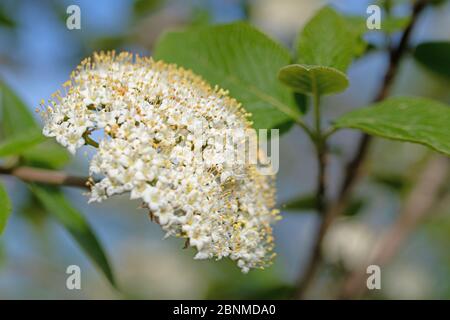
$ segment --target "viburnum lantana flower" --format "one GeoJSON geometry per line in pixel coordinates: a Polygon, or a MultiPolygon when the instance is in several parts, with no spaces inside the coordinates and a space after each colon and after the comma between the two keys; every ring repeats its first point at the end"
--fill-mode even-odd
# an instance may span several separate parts
{"type": "Polygon", "coordinates": [[[223,155],[223,149],[231,149],[246,141],[228,139],[222,144],[217,143],[217,138],[226,130],[253,130],[240,104],[221,89],[211,87],[198,76],[175,65],[123,53],[108,52],[96,54],[91,58],[85,59],[72,74],[70,80],[64,84],[65,94],[57,92],[42,113],[45,124],[43,132],[45,136],[53,137],[72,153],[85,144],[91,144],[98,148],[90,163],[91,188],[90,201],[102,201],[114,195],[129,192],[131,199],[141,199],[151,215],[167,234],[187,239],[189,245],[197,249],[196,259],[228,257],[236,261],[244,273],[251,268],[265,267],[274,257],[272,230],[270,224],[278,218],[278,211],[274,209],[275,193],[272,176],[262,175],[258,170],[258,164],[209,160],[219,158],[223,155]],[[96,130],[102,132],[98,145],[89,135],[96,130]]]}

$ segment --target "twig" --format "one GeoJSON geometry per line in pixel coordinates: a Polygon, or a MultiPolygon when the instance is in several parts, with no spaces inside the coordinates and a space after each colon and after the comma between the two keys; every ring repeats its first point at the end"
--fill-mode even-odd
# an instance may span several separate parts
{"type": "MultiPolygon", "coordinates": [[[[351,194],[354,186],[361,175],[362,168],[372,139],[368,134],[362,134],[355,154],[351,161],[347,164],[343,181],[341,185],[337,200],[330,206],[323,218],[315,239],[312,251],[312,255],[304,273],[297,282],[295,297],[300,300],[309,286],[316,273],[321,261],[321,248],[324,237],[330,225],[346,208],[351,198],[351,194]]],[[[389,65],[384,77],[382,85],[378,93],[375,97],[374,102],[378,102],[384,100],[388,95],[398,70],[400,61],[404,54],[406,53],[410,37],[420,15],[430,1],[428,0],[419,0],[414,3],[411,19],[403,33],[398,46],[390,51],[389,65]]]]}
{"type": "MultiPolygon", "coordinates": [[[[416,185],[409,195],[397,220],[380,240],[375,247],[372,257],[367,265],[376,265],[381,267],[390,261],[397,253],[406,239],[428,215],[432,213],[432,208],[440,190],[447,182],[449,170],[449,160],[443,156],[434,156],[427,164],[421,175],[419,177],[416,185]]],[[[366,267],[353,272],[344,283],[342,291],[340,293],[339,298],[346,299],[357,298],[365,292],[366,288],[366,267]]]]}
{"type": "Polygon", "coordinates": [[[99,143],[91,138],[89,135],[90,133],[91,132],[87,131],[83,133],[82,137],[84,138],[85,142],[86,145],[90,145],[94,147],[94,148],[98,148],[99,147],[99,143]]]}
{"type": "Polygon", "coordinates": [[[84,177],[78,177],[69,175],[66,173],[58,171],[35,168],[34,167],[20,166],[21,167],[8,168],[0,167],[0,174],[14,176],[25,182],[36,182],[43,183],[51,185],[70,186],[82,188],[89,189],[88,178],[84,177]]]}
{"type": "MultiPolygon", "coordinates": [[[[316,194],[315,196],[316,210],[319,215],[325,218],[327,209],[326,192],[326,173],[327,151],[326,139],[330,132],[322,132],[321,125],[320,97],[316,90],[313,96],[315,125],[314,140],[316,149],[316,153],[318,168],[317,181],[316,194]]],[[[299,297],[303,291],[305,283],[299,282],[294,293],[294,297],[299,297]]],[[[304,277],[309,278],[314,276],[308,273],[316,270],[308,269],[304,277]]],[[[313,261],[319,258],[315,256],[313,256],[319,252],[314,251],[312,259],[313,261]]],[[[318,234],[321,234],[324,230],[320,229],[318,234]]]]}
{"type": "Polygon", "coordinates": [[[317,90],[314,95],[314,99],[315,127],[315,142],[317,158],[318,168],[317,182],[316,199],[316,207],[317,211],[320,215],[324,215],[326,210],[326,168],[327,148],[325,139],[324,139],[321,127],[320,97],[317,90]]]}

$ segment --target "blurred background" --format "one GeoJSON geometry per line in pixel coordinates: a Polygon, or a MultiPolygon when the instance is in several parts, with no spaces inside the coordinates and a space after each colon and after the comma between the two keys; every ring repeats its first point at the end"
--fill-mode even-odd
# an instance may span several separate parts
{"type": "MultiPolygon", "coordinates": [[[[13,199],[14,212],[0,241],[0,299],[98,299],[135,298],[139,299],[268,298],[278,299],[289,297],[295,280],[302,271],[309,258],[313,239],[319,220],[313,210],[285,210],[282,205],[297,197],[311,193],[315,185],[315,167],[313,147],[300,130],[295,128],[281,138],[280,155],[280,169],[277,180],[279,205],[284,218],[275,225],[277,257],[273,266],[266,270],[241,274],[235,264],[228,261],[193,261],[194,250],[183,248],[183,240],[172,238],[163,240],[164,235],[159,226],[151,222],[144,210],[138,210],[139,203],[130,201],[127,196],[113,198],[101,204],[87,204],[87,197],[76,189],[65,189],[72,202],[86,216],[107,252],[123,292],[116,292],[91,263],[64,229],[54,222],[29,194],[24,184],[13,178],[1,176],[13,199]],[[73,264],[80,265],[82,272],[82,290],[66,290],[66,267],[73,264]]],[[[189,26],[247,20],[285,45],[292,48],[295,37],[314,12],[326,3],[347,14],[366,16],[366,7],[374,1],[358,0],[335,1],[303,0],[165,0],[33,1],[29,0],[15,1],[1,0],[0,6],[0,77],[34,110],[42,98],[46,99],[68,79],[71,71],[85,57],[97,50],[117,49],[151,55],[157,37],[167,29],[189,26]],[[67,6],[77,4],[81,10],[81,30],[66,29],[67,6]]],[[[429,153],[424,147],[378,139],[372,149],[368,165],[370,173],[358,187],[354,203],[345,216],[335,223],[324,242],[323,252],[326,261],[307,296],[313,298],[332,298],[344,273],[363,264],[375,241],[397,217],[402,200],[417,170],[429,153]]],[[[382,270],[382,290],[367,294],[366,298],[389,299],[415,299],[450,298],[450,183],[447,190],[433,209],[437,211],[408,240],[394,260],[382,270]]],[[[368,104],[377,90],[387,62],[386,53],[374,51],[355,62],[350,70],[351,87],[344,93],[324,100],[325,118],[331,119],[351,109],[368,104]]],[[[435,77],[407,58],[402,65],[393,93],[421,95],[450,103],[449,83],[435,77]]],[[[413,36],[414,44],[425,40],[450,40],[450,2],[442,6],[426,10],[413,36]]],[[[344,130],[331,139],[333,154],[330,164],[330,195],[335,195],[343,165],[354,150],[357,133],[344,130]]],[[[65,169],[75,174],[87,173],[87,154],[80,152],[65,169]]],[[[372,33],[368,40],[374,44],[383,40],[378,33],[372,33]]],[[[407,14],[406,1],[398,1],[406,4],[398,6],[396,15],[407,14]]]]}

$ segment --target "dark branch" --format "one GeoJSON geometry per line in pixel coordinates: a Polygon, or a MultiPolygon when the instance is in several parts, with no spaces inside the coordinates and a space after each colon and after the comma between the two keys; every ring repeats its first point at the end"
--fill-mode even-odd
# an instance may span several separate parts
{"type": "MultiPolygon", "coordinates": [[[[375,252],[371,254],[372,258],[367,265],[376,265],[381,267],[387,264],[397,253],[406,239],[429,214],[433,212],[432,208],[442,188],[448,180],[449,166],[449,160],[443,156],[435,156],[432,160],[428,162],[424,170],[417,180],[417,184],[410,193],[398,218],[382,238],[378,242],[375,247],[375,252]]],[[[366,289],[366,268],[364,267],[351,273],[344,283],[343,287],[338,298],[345,299],[357,298],[364,293],[366,289]]]]}
{"type": "MultiPolygon", "coordinates": [[[[337,200],[329,207],[323,218],[315,239],[311,258],[309,263],[306,268],[304,273],[298,280],[296,290],[295,297],[301,299],[308,288],[317,271],[321,261],[321,248],[324,237],[331,223],[346,209],[351,198],[351,194],[355,185],[362,173],[363,164],[369,149],[372,138],[368,134],[363,134],[359,141],[356,153],[346,166],[344,178],[340,188],[337,200]]],[[[417,0],[413,7],[411,19],[404,31],[397,47],[390,50],[389,57],[389,65],[384,77],[382,85],[373,101],[378,102],[383,100],[388,96],[399,67],[401,59],[407,51],[409,41],[413,30],[416,25],[418,18],[430,1],[431,0],[417,0]]]]}

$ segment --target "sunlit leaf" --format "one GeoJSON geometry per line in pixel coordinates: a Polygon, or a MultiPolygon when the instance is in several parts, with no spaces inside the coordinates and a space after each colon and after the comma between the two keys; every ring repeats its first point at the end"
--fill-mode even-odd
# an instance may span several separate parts
{"type": "Polygon", "coordinates": [[[361,34],[368,32],[383,32],[388,34],[400,31],[406,28],[410,21],[410,17],[407,16],[403,17],[394,17],[396,16],[384,17],[381,21],[381,29],[367,29],[367,18],[360,16],[346,16],[345,18],[348,22],[350,24],[361,34]]]}
{"type": "Polygon", "coordinates": [[[39,129],[32,128],[28,130],[15,135],[9,138],[5,139],[0,142],[0,157],[8,156],[13,155],[18,155],[30,148],[44,141],[46,137],[44,137],[39,129]]]}
{"type": "Polygon", "coordinates": [[[280,69],[278,76],[281,82],[290,87],[297,92],[305,94],[313,94],[316,92],[320,95],[326,95],[343,91],[348,87],[349,83],[347,76],[343,73],[335,68],[318,66],[309,66],[296,64],[286,66],[280,69]]]}
{"type": "Polygon", "coordinates": [[[230,24],[207,27],[192,28],[186,31],[169,32],[163,35],[156,46],[155,57],[190,69],[204,77],[211,85],[217,85],[230,91],[230,95],[242,103],[245,109],[252,113],[252,119],[256,128],[276,128],[287,121],[300,117],[300,113],[296,107],[293,96],[277,79],[277,73],[280,68],[290,63],[291,57],[287,50],[256,29],[245,23],[239,22],[230,24]]]}
{"type": "Polygon", "coordinates": [[[331,67],[339,70],[345,72],[354,57],[360,53],[362,44],[361,39],[362,33],[359,28],[355,28],[340,14],[329,7],[326,7],[321,10],[309,21],[300,34],[297,41],[297,63],[305,65],[331,67]]]}
{"type": "Polygon", "coordinates": [[[34,146],[28,149],[21,153],[21,155],[25,163],[30,166],[35,166],[50,169],[60,169],[70,161],[71,157],[67,150],[58,144],[50,140],[44,142],[34,146]]]}
{"type": "Polygon", "coordinates": [[[437,151],[450,156],[450,106],[428,99],[416,97],[396,97],[388,99],[373,106],[355,110],[344,115],[337,119],[334,124],[335,128],[352,128],[361,130],[369,134],[391,139],[422,144],[427,146],[437,151]]]}

